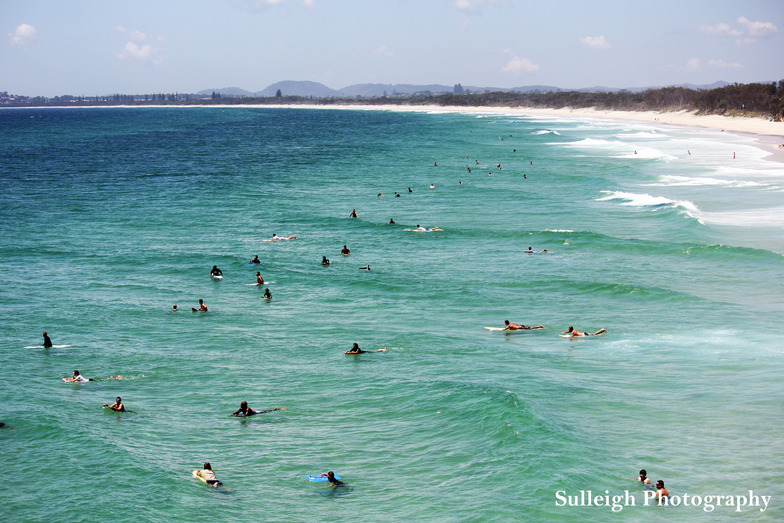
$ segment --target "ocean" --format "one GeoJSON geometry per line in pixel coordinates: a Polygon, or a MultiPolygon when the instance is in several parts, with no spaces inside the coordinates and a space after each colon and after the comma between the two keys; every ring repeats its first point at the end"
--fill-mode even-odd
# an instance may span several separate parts
{"type": "Polygon", "coordinates": [[[784,167],[757,138],[709,130],[604,120],[473,113],[220,107],[23,109],[0,111],[0,200],[3,328],[0,332],[0,407],[4,521],[191,521],[206,517],[224,521],[563,521],[784,520],[783,347],[776,333],[784,318],[784,167]],[[664,483],[678,506],[656,506],[635,479],[640,469],[664,483]],[[190,475],[208,460],[224,487],[211,489],[190,475]],[[333,489],[304,478],[332,470],[347,484],[333,489]],[[254,409],[286,408],[244,419],[230,417],[244,399],[254,409]],[[487,331],[506,320],[546,328],[513,333],[487,331]],[[75,368],[91,379],[121,375],[121,380],[63,383],[75,368]],[[573,339],[558,336],[569,327],[607,335],[573,339]],[[117,413],[101,407],[118,396],[132,412],[117,413]],[[624,495],[616,510],[594,497],[624,495]],[[381,353],[345,355],[352,344],[381,353]],[[222,281],[209,277],[213,264],[223,271],[222,281]],[[45,330],[56,347],[40,348],[45,330]],[[191,312],[202,298],[210,312],[191,312]],[[256,270],[269,283],[254,287],[256,270]],[[752,496],[770,496],[765,509],[752,496]],[[270,242],[273,233],[296,240],[270,242]]]}

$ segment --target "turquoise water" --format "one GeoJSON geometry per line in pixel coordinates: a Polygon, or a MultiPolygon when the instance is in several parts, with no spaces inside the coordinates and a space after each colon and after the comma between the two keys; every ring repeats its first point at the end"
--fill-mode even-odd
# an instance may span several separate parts
{"type": "Polygon", "coordinates": [[[0,430],[4,517],[10,521],[155,520],[385,521],[642,520],[698,519],[779,520],[784,518],[781,432],[783,351],[777,332],[784,318],[784,164],[772,162],[756,139],[725,133],[616,122],[487,115],[223,107],[215,108],[0,110],[0,198],[3,328],[0,332],[0,419],[11,427],[0,430]],[[643,467],[674,495],[772,495],[768,510],[642,506],[644,494],[633,479],[643,467]],[[637,503],[614,513],[607,507],[560,507],[555,494],[578,495],[581,490],[614,495],[629,490],[637,503]],[[305,475],[335,470],[349,486],[334,491],[305,481],[305,475]],[[190,476],[207,459],[226,489],[210,489],[190,476]],[[608,329],[608,336],[571,341],[557,336],[570,325],[582,330],[608,329]],[[547,329],[513,334],[486,331],[506,319],[547,329]],[[287,408],[244,420],[229,417],[244,399],[255,409],[287,408]],[[123,376],[121,381],[63,384],[75,368],[89,377],[123,376]],[[132,413],[107,413],[100,408],[119,395],[132,413]],[[259,269],[274,297],[266,302],[254,282],[259,269]],[[346,356],[352,343],[386,353],[346,356]],[[295,241],[263,242],[273,234],[298,236],[295,241]],[[56,348],[37,348],[46,329],[56,348]],[[417,224],[445,229],[428,233],[411,232],[417,224]],[[213,264],[223,269],[221,282],[208,277],[213,264]],[[211,312],[191,313],[201,297],[211,312]],[[262,266],[246,265],[258,253],[262,266]]]}

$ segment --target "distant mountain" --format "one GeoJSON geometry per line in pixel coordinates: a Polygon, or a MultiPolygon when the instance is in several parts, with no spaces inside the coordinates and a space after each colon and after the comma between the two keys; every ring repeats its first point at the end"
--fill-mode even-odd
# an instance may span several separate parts
{"type": "Polygon", "coordinates": [[[280,90],[282,96],[295,96],[321,98],[334,97],[342,96],[340,92],[327,87],[320,83],[308,81],[281,81],[273,84],[261,91],[256,92],[254,96],[265,97],[272,97],[276,96],[277,91],[280,90]]]}
{"type": "Polygon", "coordinates": [[[236,87],[226,87],[219,89],[207,89],[200,91],[194,94],[201,96],[210,96],[214,92],[222,95],[223,96],[235,96],[239,97],[246,96],[253,96],[255,93],[236,87]]]}
{"type": "MultiPolygon", "coordinates": [[[[282,96],[295,96],[313,98],[353,98],[357,97],[368,98],[387,96],[438,95],[454,92],[454,87],[440,84],[378,84],[374,83],[356,84],[336,90],[317,82],[307,81],[281,81],[273,84],[260,91],[252,92],[236,87],[203,90],[195,94],[202,96],[209,96],[215,91],[223,96],[250,97],[274,97],[279,89],[282,96]]],[[[626,88],[616,88],[599,86],[577,89],[565,89],[553,86],[541,85],[530,85],[510,88],[504,88],[473,86],[462,86],[465,93],[507,92],[514,93],[545,93],[569,91],[615,93],[621,91],[640,92],[650,89],[662,88],[657,86],[626,88]]],[[[727,82],[720,81],[707,85],[682,84],[669,87],[680,87],[697,90],[707,90],[731,85],[727,82]]]]}

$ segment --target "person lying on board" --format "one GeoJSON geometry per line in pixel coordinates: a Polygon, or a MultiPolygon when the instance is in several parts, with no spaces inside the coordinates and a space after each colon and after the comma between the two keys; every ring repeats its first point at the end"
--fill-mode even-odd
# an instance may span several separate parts
{"type": "Polygon", "coordinates": [[[534,326],[528,326],[511,322],[508,320],[504,320],[505,326],[502,330],[506,331],[509,330],[527,330],[544,329],[544,325],[534,326]]]}

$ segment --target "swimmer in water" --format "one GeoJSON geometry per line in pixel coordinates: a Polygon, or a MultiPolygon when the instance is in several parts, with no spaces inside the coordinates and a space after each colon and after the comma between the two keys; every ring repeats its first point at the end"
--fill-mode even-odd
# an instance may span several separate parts
{"type": "Polygon", "coordinates": [[[350,214],[350,218],[358,218],[358,215],[355,209],[353,209],[350,214]]]}
{"type": "Polygon", "coordinates": [[[115,411],[121,412],[125,412],[124,404],[122,402],[121,397],[117,396],[115,402],[113,405],[103,404],[103,407],[106,407],[115,411]]]}
{"type": "Polygon", "coordinates": [[[269,288],[265,288],[265,291],[263,295],[262,296],[263,299],[271,299],[272,297],[269,288]]]}
{"type": "Polygon", "coordinates": [[[409,186],[408,188],[408,192],[411,193],[413,192],[411,188],[409,186]]]}
{"type": "Polygon", "coordinates": [[[345,255],[349,255],[351,254],[349,249],[348,249],[346,245],[345,244],[341,250],[341,254],[345,255]]]}
{"type": "Polygon", "coordinates": [[[657,492],[656,499],[660,502],[665,499],[669,498],[669,494],[667,490],[664,486],[663,480],[657,480],[656,485],[657,492]]]}
{"type": "Polygon", "coordinates": [[[51,348],[53,345],[51,340],[47,334],[44,330],[43,335],[43,347],[46,348],[51,348]]]}
{"type": "Polygon", "coordinates": [[[651,479],[647,477],[647,472],[645,469],[641,469],[639,474],[638,481],[640,481],[643,485],[647,487],[651,487],[652,485],[651,479]]]}
{"type": "Polygon", "coordinates": [[[199,299],[199,308],[192,308],[193,313],[194,312],[207,312],[208,310],[206,305],[203,301],[203,299],[199,299]]]}
{"type": "Polygon", "coordinates": [[[325,257],[327,256],[322,256],[321,265],[330,265],[330,260],[325,257]]]}
{"type": "Polygon", "coordinates": [[[205,462],[203,466],[203,470],[194,471],[195,475],[204,479],[206,483],[212,487],[216,488],[223,484],[217,480],[209,462],[205,462]]]}
{"type": "Polygon", "coordinates": [[[575,337],[579,337],[594,336],[609,332],[603,328],[599,330],[592,334],[588,332],[582,332],[577,330],[570,326],[567,331],[562,332],[561,334],[570,334],[570,337],[574,338],[575,337]]]}
{"type": "Polygon", "coordinates": [[[395,221],[392,219],[390,219],[389,224],[395,224],[395,221]]]}
{"type": "Polygon", "coordinates": [[[534,326],[527,326],[522,324],[518,324],[508,321],[510,320],[504,320],[505,326],[502,330],[506,331],[519,330],[529,330],[544,329],[544,325],[534,326]]]}
{"type": "Polygon", "coordinates": [[[259,264],[261,263],[258,257],[258,255],[255,255],[253,259],[248,263],[251,264],[259,264]]]}
{"type": "Polygon", "coordinates": [[[342,486],[345,484],[344,483],[336,478],[335,477],[334,472],[330,471],[326,473],[327,479],[330,483],[329,486],[331,487],[335,487],[342,486]]]}
{"type": "Polygon", "coordinates": [[[210,273],[211,276],[214,277],[218,276],[222,276],[222,271],[215,265],[214,265],[210,273]]]}
{"type": "Polygon", "coordinates": [[[171,310],[171,312],[176,312],[178,311],[177,306],[177,304],[174,304],[171,310]]]}
{"type": "Polygon", "coordinates": [[[261,273],[257,271],[256,274],[256,284],[259,285],[264,285],[264,282],[265,284],[263,277],[259,274],[261,273]]]}

